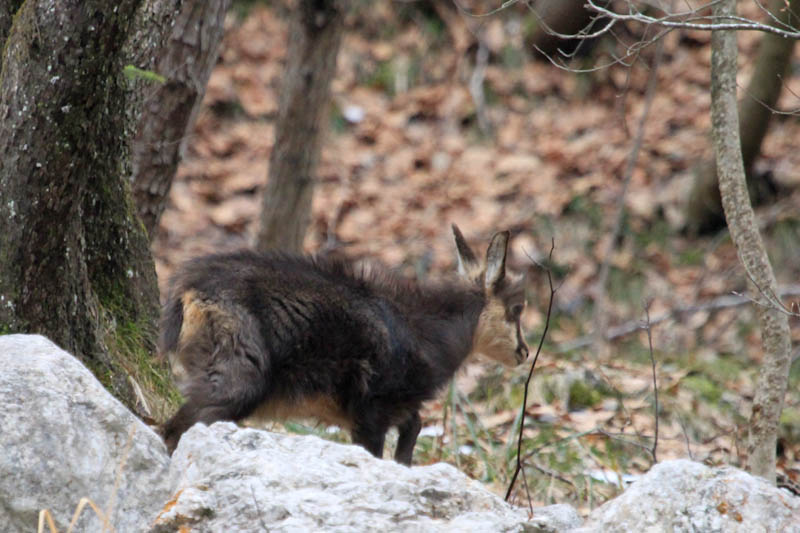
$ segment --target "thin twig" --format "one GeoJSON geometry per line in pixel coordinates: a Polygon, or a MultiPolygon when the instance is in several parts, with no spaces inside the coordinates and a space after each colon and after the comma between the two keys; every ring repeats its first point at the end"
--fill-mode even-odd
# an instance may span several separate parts
{"type": "MultiPolygon", "coordinates": [[[[700,312],[720,310],[750,304],[752,299],[733,293],[726,295],[720,296],[711,300],[690,305],[676,307],[651,319],[651,326],[657,325],[667,320],[700,312]]],[[[607,329],[603,338],[608,341],[623,337],[642,329],[642,324],[640,320],[634,320],[607,329]]],[[[563,343],[555,347],[554,352],[561,353],[589,346],[593,341],[593,335],[587,335],[568,342],[563,343]]],[[[777,291],[781,297],[792,296],[800,296],[800,285],[789,285],[777,291]]]]}
{"type": "Polygon", "coordinates": [[[761,295],[768,300],[766,304],[751,298],[752,303],[764,307],[771,308],[777,311],[785,314],[791,317],[800,317],[800,314],[794,312],[785,306],[780,300],[779,296],[769,287],[764,288],[756,280],[745,261],[742,260],[741,262],[745,270],[746,275],[748,278],[758,290],[761,295]]]}
{"type": "Polygon", "coordinates": [[[457,9],[463,14],[470,17],[475,18],[484,18],[492,16],[504,10],[517,3],[520,0],[506,0],[501,6],[490,11],[485,13],[481,14],[474,13],[463,7],[457,0],[452,0],[457,9]]]}
{"type": "Polygon", "coordinates": [[[646,327],[652,370],[654,397],[654,419],[655,423],[653,443],[651,453],[654,464],[658,462],[656,453],[658,444],[659,426],[659,415],[658,392],[656,368],[656,364],[653,347],[649,310],[649,304],[645,306],[646,327]]]}
{"type": "Polygon", "coordinates": [[[599,5],[593,0],[587,0],[586,7],[604,16],[608,17],[615,22],[624,21],[633,21],[648,25],[652,25],[675,29],[679,28],[684,29],[716,31],[723,30],[739,30],[758,31],[775,34],[788,38],[796,39],[800,38],[800,31],[787,31],[780,28],[738,16],[727,16],[721,17],[697,14],[700,10],[713,4],[713,2],[692,11],[690,16],[681,16],[684,14],[668,14],[662,17],[654,17],[646,15],[634,8],[632,2],[625,2],[630,7],[627,15],[599,5]],[[690,22],[694,20],[706,20],[711,21],[706,23],[690,22]],[[675,18],[683,20],[670,20],[675,18]]]}
{"type": "MultiPolygon", "coordinates": [[[[651,448],[640,442],[631,439],[632,435],[622,433],[610,432],[601,428],[600,426],[593,427],[595,428],[563,437],[555,441],[544,444],[526,453],[522,460],[526,460],[537,454],[542,450],[560,443],[572,440],[577,440],[589,436],[602,436],[620,443],[638,448],[649,455],[651,452],[651,448]]],[[[649,438],[638,435],[639,438],[649,438]]]]}
{"type": "Polygon", "coordinates": [[[525,489],[526,493],[527,500],[529,505],[529,510],[531,515],[533,514],[532,499],[530,493],[529,486],[527,480],[526,474],[524,468],[521,471],[523,481],[523,485],[525,489]]]}
{"type": "Polygon", "coordinates": [[[677,418],[683,434],[687,449],[690,460],[694,460],[693,454],[691,449],[690,440],[685,425],[683,418],[678,414],[677,418]]]}
{"type": "MultiPolygon", "coordinates": [[[[450,401],[445,401],[443,412],[442,429],[442,433],[438,436],[437,440],[438,444],[438,457],[440,462],[444,454],[445,440],[447,431],[448,415],[452,406],[449,405],[450,401]]],[[[452,393],[452,391],[448,391],[448,395],[452,393]]],[[[452,382],[451,385],[452,388],[452,382]]]]}
{"type": "Polygon", "coordinates": [[[573,481],[554,471],[546,468],[532,461],[531,465],[534,469],[538,470],[546,475],[563,483],[570,485],[575,491],[577,494],[577,487],[573,481]]]}
{"type": "MultiPolygon", "coordinates": [[[[550,291],[547,313],[544,329],[542,334],[525,383],[522,406],[521,407],[521,418],[517,445],[516,464],[515,470],[504,499],[508,501],[518,475],[522,469],[522,457],[521,453],[526,412],[527,400],[530,382],[547,333],[549,328],[554,298],[557,287],[554,287],[550,269],[546,269],[550,291]]],[[[549,261],[552,261],[552,256],[555,246],[555,241],[552,239],[549,257],[549,261]]]]}
{"type": "Polygon", "coordinates": [[[460,457],[458,445],[457,424],[457,398],[455,381],[453,378],[450,385],[450,400],[452,413],[451,430],[452,428],[453,449],[453,453],[455,461],[457,467],[460,468],[460,457]]]}
{"type": "MultiPolygon", "coordinates": [[[[612,440],[638,448],[649,454],[651,453],[652,449],[640,442],[629,439],[630,435],[623,433],[613,433],[603,429],[596,429],[594,433],[604,436],[612,440]]],[[[637,437],[641,439],[648,438],[637,433],[637,437]]]]}

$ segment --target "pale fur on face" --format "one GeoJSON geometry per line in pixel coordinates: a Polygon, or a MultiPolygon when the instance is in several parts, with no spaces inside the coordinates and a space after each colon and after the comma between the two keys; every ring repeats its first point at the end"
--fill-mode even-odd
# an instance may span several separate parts
{"type": "Polygon", "coordinates": [[[490,298],[481,314],[474,334],[473,345],[473,351],[508,366],[515,366],[520,363],[517,352],[518,346],[517,321],[508,321],[505,306],[499,298],[490,298]]]}
{"type": "Polygon", "coordinates": [[[473,337],[473,353],[479,353],[489,358],[510,366],[521,363],[527,355],[528,348],[521,334],[519,305],[524,309],[524,280],[522,276],[506,271],[506,256],[510,233],[506,231],[497,233],[492,237],[483,262],[478,261],[457,226],[453,225],[453,230],[457,252],[458,264],[458,271],[462,278],[476,284],[483,290],[487,300],[486,304],[479,317],[473,337]]]}

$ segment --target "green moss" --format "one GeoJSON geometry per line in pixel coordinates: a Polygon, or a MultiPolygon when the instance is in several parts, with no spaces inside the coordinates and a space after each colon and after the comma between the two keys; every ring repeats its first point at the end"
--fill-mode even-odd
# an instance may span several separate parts
{"type": "Polygon", "coordinates": [[[776,266],[776,274],[779,276],[784,273],[790,278],[795,277],[798,271],[798,264],[796,260],[796,251],[800,242],[800,219],[794,218],[790,218],[777,221],[771,231],[771,235],[766,239],[767,249],[771,263],[776,266]]]}
{"type": "Polygon", "coordinates": [[[680,266],[698,266],[703,264],[706,254],[706,250],[699,247],[690,248],[680,253],[677,261],[680,266]]]}
{"type": "Polygon", "coordinates": [[[216,511],[214,509],[207,507],[202,507],[198,512],[201,518],[208,518],[208,519],[212,518],[216,515],[216,511]]]}
{"type": "Polygon", "coordinates": [[[724,355],[720,355],[710,360],[702,361],[696,364],[696,368],[700,371],[716,381],[722,382],[735,380],[746,370],[741,362],[732,356],[724,355]]]}
{"type": "MultiPolygon", "coordinates": [[[[647,221],[646,223],[642,222],[636,225],[638,230],[634,234],[634,239],[635,243],[641,250],[651,245],[655,245],[661,250],[668,250],[670,246],[670,242],[673,232],[666,220],[662,218],[656,218],[655,220],[647,221]]],[[[628,220],[626,222],[630,223],[632,221],[628,220]]]]}
{"type": "Polygon", "coordinates": [[[391,61],[381,61],[376,66],[372,72],[365,81],[366,85],[374,88],[381,89],[390,96],[393,96],[394,92],[394,88],[395,72],[391,61]]]}
{"type": "MultiPolygon", "coordinates": [[[[4,58],[7,56],[8,48],[14,39],[10,38],[15,27],[27,37],[33,35],[33,30],[26,26],[26,23],[30,22],[32,27],[34,22],[32,16],[27,19],[23,19],[25,1],[16,0],[18,3],[18,8],[15,10],[13,5],[3,8],[14,12],[11,25],[7,34],[3,45],[2,54],[0,58],[0,84],[2,84],[3,76],[5,69],[5,63],[4,58]]],[[[25,47],[18,47],[21,52],[25,47]]]]}
{"type": "Polygon", "coordinates": [[[127,79],[132,81],[143,80],[149,82],[154,82],[160,84],[166,83],[166,77],[153,71],[139,68],[131,64],[123,66],[123,73],[127,79]]]}
{"type": "Polygon", "coordinates": [[[563,216],[577,215],[579,219],[586,219],[594,227],[602,227],[604,214],[600,205],[595,202],[587,195],[577,195],[570,200],[564,210],[563,216]]]}
{"type": "Polygon", "coordinates": [[[83,358],[82,360],[93,374],[108,391],[113,393],[114,387],[114,372],[107,366],[95,359],[83,358]]]}
{"type": "Polygon", "coordinates": [[[335,103],[331,103],[329,111],[329,129],[336,134],[343,134],[348,128],[348,122],[344,116],[340,107],[335,103]]]}
{"type": "Polygon", "coordinates": [[[611,298],[615,301],[639,306],[644,299],[646,283],[644,274],[632,265],[631,267],[623,269],[612,266],[609,270],[608,285],[608,292],[611,298]]]}
{"type": "Polygon", "coordinates": [[[716,404],[721,398],[723,390],[719,385],[704,375],[696,374],[685,377],[681,382],[682,386],[683,386],[697,394],[706,401],[716,404]]]}
{"type": "Polygon", "coordinates": [[[570,410],[578,410],[592,407],[596,405],[602,400],[604,395],[598,390],[589,386],[585,381],[577,380],[570,385],[569,394],[569,406],[570,410]]]}
{"type": "Polygon", "coordinates": [[[800,409],[796,408],[785,408],[781,414],[780,419],[780,434],[793,441],[797,441],[800,436],[800,409]]]}
{"type": "Polygon", "coordinates": [[[244,21],[253,9],[259,6],[272,7],[273,2],[270,0],[236,0],[232,3],[231,10],[235,15],[238,21],[244,21]]]}
{"type": "Polygon", "coordinates": [[[789,384],[793,391],[800,385],[800,358],[795,358],[792,362],[790,367],[789,376],[789,384]]]}
{"type": "Polygon", "coordinates": [[[504,67],[510,69],[516,69],[524,67],[525,55],[521,49],[510,45],[505,45],[501,52],[502,62],[504,67]]]}
{"type": "Polygon", "coordinates": [[[149,331],[152,327],[144,326],[139,323],[131,321],[113,325],[107,334],[106,341],[110,351],[122,365],[127,373],[139,384],[155,418],[163,419],[180,404],[182,399],[180,394],[172,382],[167,364],[154,356],[151,341],[153,334],[149,331]]]}

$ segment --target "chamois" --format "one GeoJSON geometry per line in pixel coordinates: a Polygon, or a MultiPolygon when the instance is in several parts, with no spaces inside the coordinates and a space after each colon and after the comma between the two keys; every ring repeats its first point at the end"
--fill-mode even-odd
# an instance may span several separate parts
{"type": "Polygon", "coordinates": [[[478,352],[508,365],[522,363],[529,354],[519,323],[525,304],[523,278],[505,271],[509,232],[498,232],[491,240],[484,263],[477,260],[458,228],[453,225],[460,278],[449,282],[417,283],[380,270],[365,271],[342,259],[244,251],[198,258],[185,263],[173,278],[161,322],[159,352],[167,358],[186,403],[160,429],[171,454],[183,433],[198,421],[210,424],[219,420],[312,418],[350,430],[352,439],[377,457],[382,457],[385,434],[392,425],[400,430],[394,460],[409,466],[421,424],[419,410],[423,402],[434,397],[471,353],[478,352]]]}

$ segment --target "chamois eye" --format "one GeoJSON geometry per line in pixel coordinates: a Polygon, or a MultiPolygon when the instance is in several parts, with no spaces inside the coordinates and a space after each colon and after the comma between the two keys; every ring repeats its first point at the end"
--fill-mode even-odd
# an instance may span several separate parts
{"type": "Polygon", "coordinates": [[[514,317],[520,317],[524,309],[524,305],[520,304],[517,304],[512,307],[512,313],[514,317]]]}

